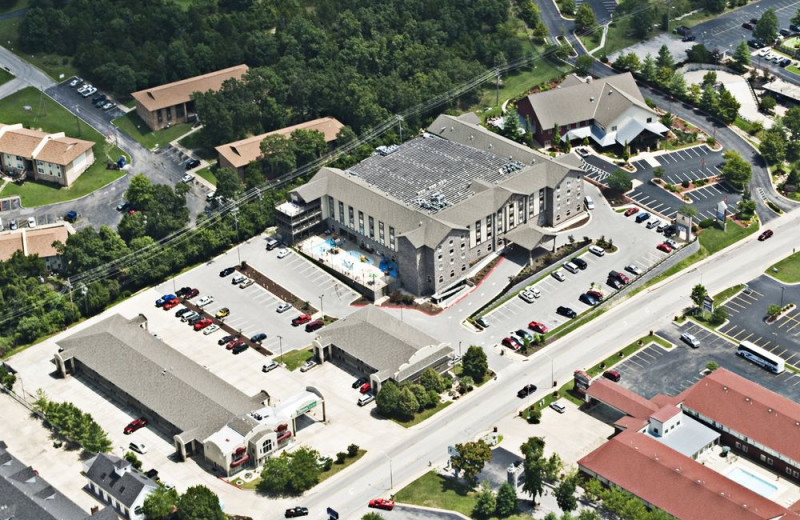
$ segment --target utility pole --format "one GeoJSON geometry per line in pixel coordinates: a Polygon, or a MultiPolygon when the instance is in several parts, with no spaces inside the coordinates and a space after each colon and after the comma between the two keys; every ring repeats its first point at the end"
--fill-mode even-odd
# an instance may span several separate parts
{"type": "Polygon", "coordinates": [[[278,335],[277,337],[279,340],[280,359],[281,359],[283,363],[282,345],[282,336],[278,335]]]}
{"type": "Polygon", "coordinates": [[[499,105],[499,89],[500,73],[498,68],[496,71],[496,105],[499,105]]]}
{"type": "Polygon", "coordinates": [[[234,219],[237,236],[237,242],[236,249],[238,261],[238,265],[241,266],[242,264],[240,253],[240,246],[239,242],[240,240],[238,226],[238,208],[235,204],[232,213],[234,219]]]}

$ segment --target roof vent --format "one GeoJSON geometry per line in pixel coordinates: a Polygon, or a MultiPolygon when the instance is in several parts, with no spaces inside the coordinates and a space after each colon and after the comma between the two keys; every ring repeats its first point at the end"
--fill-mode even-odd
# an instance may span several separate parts
{"type": "Polygon", "coordinates": [[[590,103],[593,103],[595,99],[594,96],[591,96],[590,99],[590,103]]]}
{"type": "Polygon", "coordinates": [[[724,389],[722,390],[727,392],[728,388],[727,386],[723,386],[722,388],[724,389]]]}
{"type": "Polygon", "coordinates": [[[745,401],[749,403],[751,402],[751,399],[749,397],[745,397],[745,401]]]}
{"type": "Polygon", "coordinates": [[[773,413],[773,409],[772,408],[768,408],[768,413],[773,413]]]}

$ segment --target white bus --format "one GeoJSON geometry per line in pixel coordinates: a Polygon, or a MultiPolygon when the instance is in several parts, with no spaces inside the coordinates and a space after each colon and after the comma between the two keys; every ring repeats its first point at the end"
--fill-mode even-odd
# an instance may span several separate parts
{"type": "Polygon", "coordinates": [[[756,345],[748,341],[741,341],[736,354],[776,374],[782,373],[785,369],[785,363],[783,359],[756,345]]]}

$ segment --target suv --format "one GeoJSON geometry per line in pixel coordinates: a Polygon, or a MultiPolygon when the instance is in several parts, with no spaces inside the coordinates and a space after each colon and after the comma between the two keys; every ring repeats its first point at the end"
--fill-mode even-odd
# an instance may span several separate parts
{"type": "Polygon", "coordinates": [[[661,220],[659,219],[654,219],[647,222],[646,227],[647,229],[651,229],[656,228],[662,224],[661,220]]]}
{"type": "Polygon", "coordinates": [[[699,348],[700,345],[699,342],[692,334],[688,333],[683,333],[680,338],[683,341],[693,348],[699,348]]]}
{"type": "Polygon", "coordinates": [[[273,238],[268,238],[266,242],[266,249],[271,251],[272,250],[280,245],[279,241],[273,238]]]}
{"type": "Polygon", "coordinates": [[[618,371],[614,370],[607,370],[603,373],[603,377],[615,382],[619,382],[621,378],[621,374],[618,371]]]}
{"type": "Polygon", "coordinates": [[[584,293],[579,296],[579,301],[580,301],[585,304],[590,306],[594,306],[598,304],[598,300],[591,295],[588,294],[588,293],[584,293]]]}
{"type": "Polygon", "coordinates": [[[237,285],[243,282],[247,279],[247,277],[241,274],[237,274],[236,276],[232,277],[231,282],[232,285],[237,285]]]}
{"type": "Polygon", "coordinates": [[[641,223],[650,218],[650,214],[646,212],[645,212],[638,214],[635,219],[636,223],[641,223]]]}
{"type": "Polygon", "coordinates": [[[324,323],[321,319],[317,319],[306,324],[305,329],[306,332],[313,332],[321,328],[324,324],[324,323]]]}
{"type": "Polygon", "coordinates": [[[357,402],[358,406],[362,407],[371,402],[374,401],[375,397],[373,393],[370,392],[360,396],[357,402]]]}
{"type": "Polygon", "coordinates": [[[595,245],[590,245],[588,249],[591,253],[595,255],[600,257],[604,256],[605,252],[605,251],[602,247],[595,245]]]}
{"type": "Polygon", "coordinates": [[[579,269],[577,265],[576,265],[570,261],[563,263],[564,270],[565,269],[568,271],[573,274],[577,273],[579,269]]]}
{"type": "Polygon", "coordinates": [[[613,270],[609,272],[609,278],[618,279],[621,283],[626,284],[630,282],[630,280],[627,276],[622,273],[613,270]]]}
{"type": "Polygon", "coordinates": [[[548,406],[552,409],[561,414],[565,413],[566,409],[565,407],[557,402],[553,402],[548,406]]]}
{"type": "Polygon", "coordinates": [[[307,314],[302,314],[292,319],[291,324],[291,325],[296,327],[297,326],[307,323],[311,321],[311,316],[307,314]]]}
{"type": "Polygon", "coordinates": [[[578,266],[579,269],[584,270],[588,267],[588,263],[584,260],[580,258],[575,258],[570,261],[575,265],[578,266]]]}

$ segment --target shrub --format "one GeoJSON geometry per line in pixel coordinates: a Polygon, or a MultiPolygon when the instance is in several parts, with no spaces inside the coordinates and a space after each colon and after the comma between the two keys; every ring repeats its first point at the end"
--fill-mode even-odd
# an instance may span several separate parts
{"type": "Polygon", "coordinates": [[[708,137],[707,141],[706,141],[709,146],[715,146],[716,144],[716,139],[713,137],[708,137]]]}
{"type": "Polygon", "coordinates": [[[338,452],[336,455],[336,463],[339,464],[343,464],[348,455],[346,452],[338,452]]]}
{"type": "Polygon", "coordinates": [[[714,362],[715,361],[711,361],[707,363],[706,368],[711,371],[713,371],[720,367],[719,366],[718,363],[714,362]]]}
{"type": "Polygon", "coordinates": [[[710,218],[702,219],[699,223],[700,228],[705,229],[712,226],[714,223],[714,219],[710,218]]]}
{"type": "Polygon", "coordinates": [[[688,180],[683,180],[681,184],[684,189],[689,188],[690,184],[690,181],[688,180]]]}
{"type": "Polygon", "coordinates": [[[355,444],[350,444],[347,448],[347,453],[348,457],[354,457],[358,454],[359,448],[359,446],[355,444]]]}
{"type": "Polygon", "coordinates": [[[533,407],[532,407],[530,411],[530,416],[529,414],[528,422],[532,424],[539,424],[541,419],[541,415],[542,415],[541,411],[533,407]]]}

